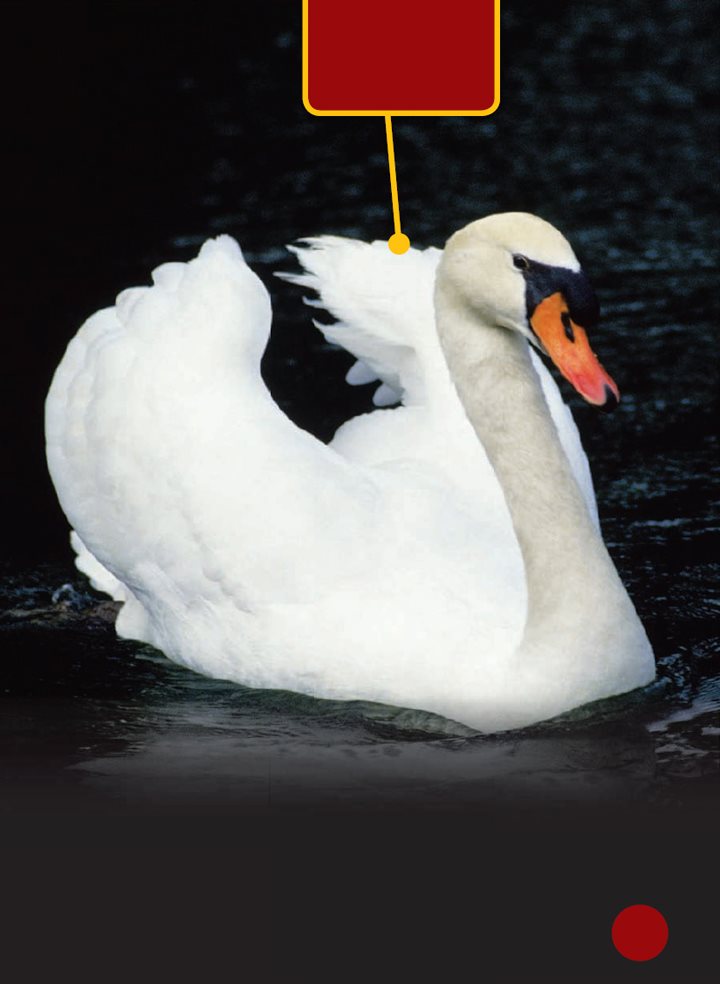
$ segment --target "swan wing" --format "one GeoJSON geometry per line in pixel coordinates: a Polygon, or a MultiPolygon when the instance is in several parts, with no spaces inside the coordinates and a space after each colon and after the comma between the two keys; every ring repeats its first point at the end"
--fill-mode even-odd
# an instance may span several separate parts
{"type": "Polygon", "coordinates": [[[123,290],[114,306],[92,315],[73,339],[53,379],[46,403],[47,458],[60,501],[75,531],[74,544],[80,565],[101,588],[120,600],[136,599],[141,606],[161,596],[165,608],[224,595],[249,612],[268,602],[297,602],[365,573],[373,562],[371,529],[378,487],[361,469],[295,426],[280,410],[262,382],[259,366],[270,328],[270,302],[265,288],[245,263],[234,239],[224,237],[208,242],[189,264],[166,264],[153,273],[154,286],[123,290]],[[365,553],[346,549],[353,543],[366,543],[365,553]]]}
{"type": "Polygon", "coordinates": [[[401,255],[390,253],[386,242],[376,241],[371,243],[335,236],[322,236],[303,239],[304,247],[289,246],[303,269],[301,274],[277,273],[280,278],[317,292],[320,300],[305,301],[328,312],[337,320],[330,324],[315,322],[316,326],[329,341],[343,347],[358,359],[346,377],[351,386],[381,380],[373,399],[378,407],[401,401],[406,405],[422,405],[427,403],[435,386],[449,387],[449,378],[434,327],[433,302],[434,275],[442,252],[434,248],[419,250],[413,248],[401,255]]]}

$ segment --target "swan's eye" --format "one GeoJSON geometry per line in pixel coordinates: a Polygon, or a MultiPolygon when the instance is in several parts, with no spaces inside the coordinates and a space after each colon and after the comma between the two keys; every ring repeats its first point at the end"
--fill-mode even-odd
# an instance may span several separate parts
{"type": "Polygon", "coordinates": [[[575,337],[569,312],[565,311],[561,315],[561,319],[566,337],[567,337],[570,342],[575,342],[575,337]]]}
{"type": "Polygon", "coordinates": [[[520,254],[514,254],[513,257],[513,262],[515,267],[520,270],[527,271],[530,265],[528,259],[524,256],[520,254]]]}

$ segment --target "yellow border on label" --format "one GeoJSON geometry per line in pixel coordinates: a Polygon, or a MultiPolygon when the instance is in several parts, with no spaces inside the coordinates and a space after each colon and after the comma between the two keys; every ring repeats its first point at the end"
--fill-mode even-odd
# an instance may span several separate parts
{"type": "Polygon", "coordinates": [[[302,99],[305,109],[311,114],[317,116],[370,116],[379,117],[391,115],[396,116],[486,116],[495,112],[500,104],[500,0],[494,0],[494,100],[489,108],[480,110],[456,110],[452,109],[425,111],[394,109],[373,110],[369,111],[357,110],[342,111],[332,110],[317,110],[310,103],[308,92],[308,53],[309,41],[308,34],[309,0],[303,0],[303,36],[302,99]]]}

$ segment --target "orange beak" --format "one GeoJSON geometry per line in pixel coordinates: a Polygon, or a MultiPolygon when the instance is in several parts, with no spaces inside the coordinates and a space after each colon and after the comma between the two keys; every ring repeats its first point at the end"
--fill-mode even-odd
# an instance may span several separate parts
{"type": "Polygon", "coordinates": [[[585,330],[571,320],[565,299],[559,291],[545,298],[538,304],[530,318],[532,328],[557,368],[587,402],[607,410],[615,409],[620,398],[617,386],[604,369],[591,349],[585,330]]]}

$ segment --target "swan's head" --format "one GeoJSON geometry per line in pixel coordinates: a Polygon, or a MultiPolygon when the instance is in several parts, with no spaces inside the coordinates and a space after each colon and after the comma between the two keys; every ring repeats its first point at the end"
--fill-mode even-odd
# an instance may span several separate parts
{"type": "Polygon", "coordinates": [[[614,409],[620,398],[616,385],[600,364],[590,347],[587,332],[596,326],[599,315],[599,306],[593,289],[566,239],[546,221],[527,213],[503,213],[489,216],[472,223],[453,235],[446,245],[438,276],[466,306],[473,310],[485,324],[518,332],[543,353],[549,356],[562,374],[587,401],[606,410],[614,409]]]}

